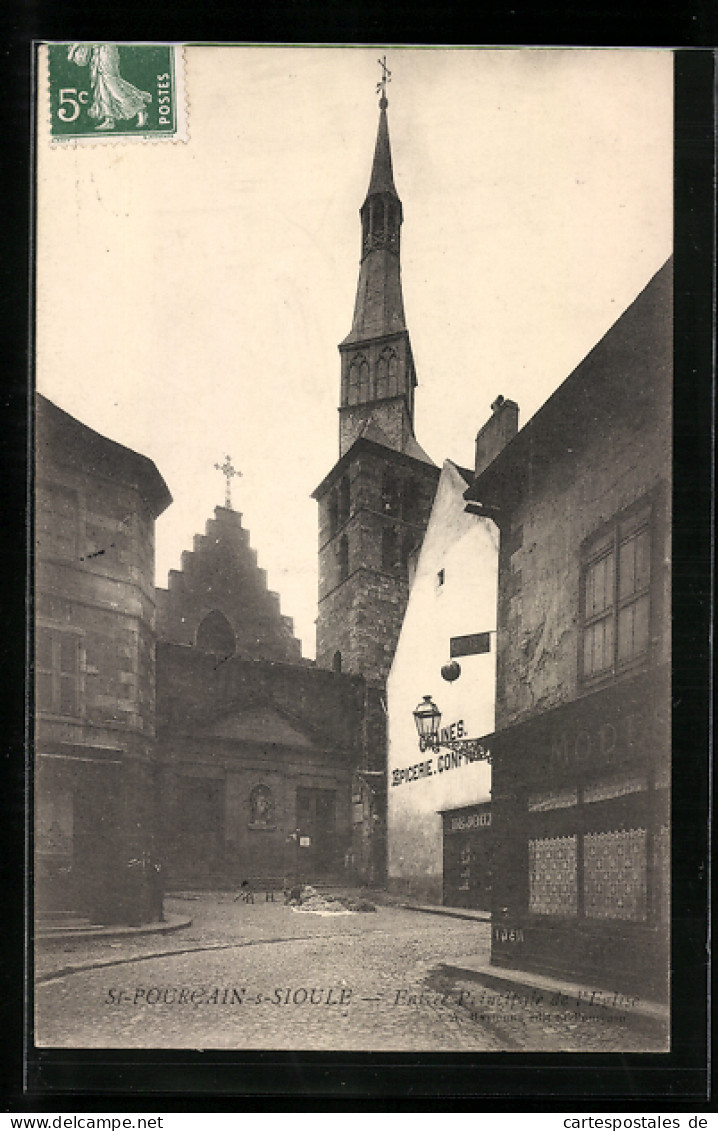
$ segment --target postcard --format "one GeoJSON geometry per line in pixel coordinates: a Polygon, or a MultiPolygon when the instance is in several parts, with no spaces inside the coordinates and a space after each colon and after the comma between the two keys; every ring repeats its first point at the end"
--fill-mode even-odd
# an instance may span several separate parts
{"type": "Polygon", "coordinates": [[[669,1050],[671,860],[671,514],[673,371],[673,52],[663,49],[332,47],[48,42],[39,47],[37,120],[34,725],[34,1042],[38,1049],[469,1053],[631,1053],[669,1050]]]}

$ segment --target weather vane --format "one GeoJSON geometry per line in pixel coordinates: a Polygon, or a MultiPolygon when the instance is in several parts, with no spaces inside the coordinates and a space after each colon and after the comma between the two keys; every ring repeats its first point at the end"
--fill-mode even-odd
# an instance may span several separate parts
{"type": "Polygon", "coordinates": [[[388,102],[386,96],[386,84],[391,81],[391,72],[387,69],[386,62],[386,55],[383,59],[379,59],[378,62],[382,69],[382,76],[380,80],[377,84],[377,93],[381,92],[381,96],[379,104],[380,109],[386,109],[388,102]]]}
{"type": "Polygon", "coordinates": [[[230,455],[226,455],[224,464],[215,463],[214,467],[224,475],[226,479],[225,500],[225,507],[230,510],[232,509],[231,498],[231,479],[234,477],[241,477],[243,473],[233,467],[230,455]]]}

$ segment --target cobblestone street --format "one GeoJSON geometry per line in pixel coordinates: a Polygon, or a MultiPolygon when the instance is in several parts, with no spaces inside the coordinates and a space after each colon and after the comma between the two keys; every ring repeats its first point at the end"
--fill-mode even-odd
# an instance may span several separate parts
{"type": "Polygon", "coordinates": [[[225,893],[167,901],[167,912],[193,918],[192,926],[170,935],[146,935],[127,940],[70,940],[39,946],[36,964],[36,1044],[48,1047],[342,1050],[484,1052],[515,1049],[624,1051],[661,1047],[654,1036],[637,1034],[630,1026],[599,1016],[584,1022],[567,1008],[545,1012],[532,1003],[506,999],[476,979],[460,975],[461,956],[489,958],[489,924],[379,905],[376,912],[319,916],[301,913],[279,902],[236,903],[225,893]]]}

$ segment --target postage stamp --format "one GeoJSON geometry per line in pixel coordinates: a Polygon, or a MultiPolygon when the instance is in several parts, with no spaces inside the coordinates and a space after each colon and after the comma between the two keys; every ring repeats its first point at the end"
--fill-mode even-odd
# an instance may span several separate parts
{"type": "Polygon", "coordinates": [[[51,137],[53,141],[82,140],[95,142],[103,139],[186,140],[186,111],[182,48],[175,44],[51,43],[47,47],[51,137]]]}

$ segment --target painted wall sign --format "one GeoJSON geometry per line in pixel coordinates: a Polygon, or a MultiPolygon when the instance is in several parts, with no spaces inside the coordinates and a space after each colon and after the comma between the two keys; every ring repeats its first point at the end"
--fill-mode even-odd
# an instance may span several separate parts
{"type": "Polygon", "coordinates": [[[490,827],[491,823],[491,811],[486,812],[469,814],[459,814],[451,817],[449,827],[446,831],[450,833],[463,831],[480,828],[490,827]]]}
{"type": "Polygon", "coordinates": [[[485,761],[490,751],[477,740],[461,739],[465,732],[463,721],[441,729],[440,741],[455,741],[448,735],[453,734],[456,738],[471,744],[471,748],[464,750],[448,750],[424,761],[403,768],[393,769],[392,774],[391,785],[395,786],[429,777],[479,761],[485,761]]]}
{"type": "Polygon", "coordinates": [[[490,632],[484,632],[454,637],[450,638],[450,658],[486,653],[490,652],[490,632]]]}

